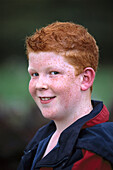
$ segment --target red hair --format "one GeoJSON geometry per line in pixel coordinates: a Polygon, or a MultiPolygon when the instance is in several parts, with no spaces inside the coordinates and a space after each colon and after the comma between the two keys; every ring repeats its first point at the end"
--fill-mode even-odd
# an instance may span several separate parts
{"type": "Polygon", "coordinates": [[[99,52],[98,47],[95,40],[88,32],[83,26],[70,22],[57,22],[53,23],[36,31],[33,35],[26,38],[26,46],[27,54],[28,56],[30,52],[42,52],[40,51],[49,52],[55,52],[62,55],[66,60],[78,70],[78,74],[79,74],[87,67],[91,67],[95,70],[93,71],[97,71],[99,55],[99,52]]]}

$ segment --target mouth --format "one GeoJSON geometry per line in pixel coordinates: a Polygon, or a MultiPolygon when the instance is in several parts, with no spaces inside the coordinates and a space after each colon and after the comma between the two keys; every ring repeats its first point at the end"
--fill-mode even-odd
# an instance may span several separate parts
{"type": "Polygon", "coordinates": [[[42,104],[47,104],[51,102],[56,96],[52,96],[54,97],[39,97],[42,104]]]}

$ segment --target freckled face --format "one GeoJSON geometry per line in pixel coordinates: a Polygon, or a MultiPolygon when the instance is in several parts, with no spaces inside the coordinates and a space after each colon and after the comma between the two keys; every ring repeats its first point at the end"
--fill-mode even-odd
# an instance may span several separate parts
{"type": "Polygon", "coordinates": [[[81,98],[80,82],[80,78],[79,76],[75,76],[75,68],[67,62],[63,56],[60,56],[53,52],[45,52],[33,53],[33,52],[29,54],[29,65],[28,69],[30,76],[31,74],[31,79],[29,83],[29,90],[31,95],[41,111],[44,117],[54,120],[68,119],[73,114],[75,114],[78,105],[81,98]]]}

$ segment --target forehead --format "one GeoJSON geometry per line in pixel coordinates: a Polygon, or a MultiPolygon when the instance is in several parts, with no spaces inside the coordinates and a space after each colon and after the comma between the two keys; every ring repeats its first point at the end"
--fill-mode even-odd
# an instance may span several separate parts
{"type": "Polygon", "coordinates": [[[70,69],[68,68],[73,69],[75,68],[67,62],[64,57],[60,55],[53,52],[40,52],[36,53],[32,52],[30,53],[29,54],[29,66],[33,66],[32,65],[40,67],[41,66],[47,66],[49,67],[54,65],[58,67],[62,67],[65,68],[63,67],[70,69]]]}

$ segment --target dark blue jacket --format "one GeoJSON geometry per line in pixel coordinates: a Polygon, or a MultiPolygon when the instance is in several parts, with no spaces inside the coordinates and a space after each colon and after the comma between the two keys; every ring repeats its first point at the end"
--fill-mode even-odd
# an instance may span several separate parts
{"type": "MultiPolygon", "coordinates": [[[[19,166],[17,170],[24,170],[39,169],[42,167],[50,167],[54,169],[54,170],[58,170],[62,169],[69,170],[74,169],[78,170],[76,166],[81,167],[82,164],[86,159],[83,153],[83,151],[88,151],[89,156],[91,151],[94,154],[93,159],[95,159],[98,167],[99,160],[102,159],[107,162],[106,167],[108,166],[109,167],[113,166],[113,123],[107,122],[109,118],[109,114],[107,108],[103,104],[102,102],[92,101],[93,107],[94,107],[93,111],[89,114],[79,119],[66,129],[64,130],[60,136],[57,146],[48,154],[42,159],[41,158],[45,150],[50,137],[51,137],[51,134],[55,132],[56,128],[53,120],[51,122],[40,129],[38,131],[34,137],[28,145],[25,150],[19,166]],[[109,165],[107,165],[108,162],[109,165]]],[[[94,165],[93,164],[94,160],[90,162],[88,164],[90,170],[94,165]]],[[[106,169],[109,170],[109,168],[106,169]]],[[[88,166],[87,169],[88,170],[88,166]]]]}

